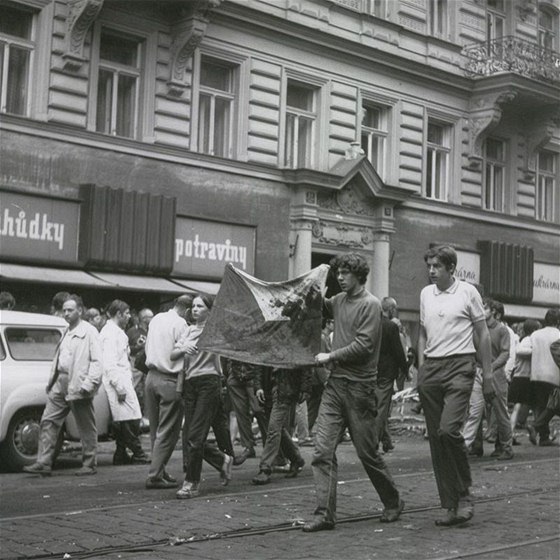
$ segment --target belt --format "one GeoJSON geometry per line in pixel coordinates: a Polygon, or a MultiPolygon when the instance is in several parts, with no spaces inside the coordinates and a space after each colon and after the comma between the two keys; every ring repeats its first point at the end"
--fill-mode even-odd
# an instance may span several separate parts
{"type": "Polygon", "coordinates": [[[425,359],[434,360],[442,360],[455,359],[460,358],[475,357],[476,353],[467,353],[463,354],[456,354],[440,357],[430,357],[426,356],[425,359]]]}

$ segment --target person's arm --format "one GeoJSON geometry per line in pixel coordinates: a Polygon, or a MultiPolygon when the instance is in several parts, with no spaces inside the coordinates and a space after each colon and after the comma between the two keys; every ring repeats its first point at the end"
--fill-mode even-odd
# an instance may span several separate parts
{"type": "Polygon", "coordinates": [[[395,360],[398,369],[402,374],[406,375],[408,368],[406,356],[403,347],[401,340],[401,334],[397,325],[391,322],[390,337],[390,341],[391,353],[395,360]]]}
{"type": "Polygon", "coordinates": [[[171,360],[175,361],[187,355],[194,355],[198,353],[197,342],[189,337],[190,332],[187,326],[181,333],[170,355],[171,360]]]}
{"type": "Polygon", "coordinates": [[[85,342],[89,345],[89,362],[88,373],[83,382],[80,391],[85,395],[92,395],[101,382],[103,372],[102,357],[102,350],[99,336],[97,332],[92,330],[86,334],[86,338],[85,342]]]}
{"type": "Polygon", "coordinates": [[[509,358],[510,346],[509,333],[505,327],[500,327],[500,350],[498,355],[492,363],[492,368],[494,371],[501,368],[505,366],[509,358]]]}
{"type": "Polygon", "coordinates": [[[424,352],[426,347],[427,339],[427,334],[424,325],[420,325],[419,333],[417,349],[418,369],[423,365],[425,358],[424,352]]]}
{"type": "Polygon", "coordinates": [[[520,342],[517,348],[516,355],[520,357],[532,357],[532,336],[525,336],[520,342]]]}
{"type": "Polygon", "coordinates": [[[474,333],[475,333],[474,340],[476,347],[478,357],[481,363],[483,379],[483,393],[486,401],[491,401],[494,397],[492,362],[491,345],[490,337],[486,323],[487,322],[483,319],[473,323],[474,333]]]}

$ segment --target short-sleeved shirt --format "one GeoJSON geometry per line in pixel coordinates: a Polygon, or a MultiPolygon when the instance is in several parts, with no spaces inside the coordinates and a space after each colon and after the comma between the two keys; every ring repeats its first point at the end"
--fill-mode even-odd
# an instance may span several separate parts
{"type": "Polygon", "coordinates": [[[435,284],[427,286],[422,290],[420,300],[420,322],[426,330],[427,340],[424,355],[429,358],[438,358],[456,355],[476,353],[473,339],[474,323],[486,320],[481,296],[473,285],[455,278],[453,284],[446,290],[440,291],[435,284]]]}

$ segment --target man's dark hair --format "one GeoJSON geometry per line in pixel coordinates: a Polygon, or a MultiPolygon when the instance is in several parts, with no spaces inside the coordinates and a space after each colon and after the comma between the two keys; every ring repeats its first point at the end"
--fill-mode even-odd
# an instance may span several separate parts
{"type": "Polygon", "coordinates": [[[76,302],[77,307],[82,309],[83,310],[85,309],[84,304],[82,299],[79,295],[75,294],[68,294],[68,297],[63,301],[61,305],[61,309],[65,302],[69,300],[76,302]]]}
{"type": "Polygon", "coordinates": [[[16,301],[14,297],[11,293],[3,290],[0,294],[0,310],[11,310],[16,306],[16,301]]]}
{"type": "Polygon", "coordinates": [[[357,253],[346,253],[346,254],[335,256],[330,262],[331,269],[336,276],[339,269],[346,269],[356,276],[360,284],[365,284],[368,275],[370,271],[370,269],[364,257],[357,253]]]}
{"type": "Polygon", "coordinates": [[[544,320],[544,326],[550,326],[557,327],[560,323],[560,309],[556,308],[552,308],[547,311],[544,320]]]}
{"type": "Polygon", "coordinates": [[[424,260],[426,263],[429,258],[438,258],[441,264],[443,264],[448,271],[452,268],[456,268],[457,264],[457,253],[451,246],[447,245],[441,245],[439,246],[431,247],[424,255],[424,260]]]}
{"type": "Polygon", "coordinates": [[[189,310],[192,306],[192,301],[193,303],[194,296],[190,294],[185,294],[176,298],[174,305],[177,307],[179,307],[189,310]]]}
{"type": "Polygon", "coordinates": [[[500,302],[496,300],[492,300],[492,304],[490,305],[490,309],[491,309],[495,317],[496,312],[497,313],[499,314],[499,320],[503,319],[505,312],[504,305],[500,302]]]}
{"type": "Polygon", "coordinates": [[[530,336],[532,333],[541,328],[541,324],[538,320],[534,319],[526,319],[523,323],[522,330],[523,328],[523,335],[526,336],[530,336]]]}
{"type": "Polygon", "coordinates": [[[62,311],[62,308],[65,301],[70,298],[70,293],[65,291],[60,291],[62,292],[57,292],[54,296],[52,300],[51,305],[54,310],[59,312],[62,311]]]}
{"type": "Polygon", "coordinates": [[[121,300],[116,299],[111,302],[106,310],[107,315],[112,318],[119,312],[124,312],[131,307],[125,302],[121,300]]]}

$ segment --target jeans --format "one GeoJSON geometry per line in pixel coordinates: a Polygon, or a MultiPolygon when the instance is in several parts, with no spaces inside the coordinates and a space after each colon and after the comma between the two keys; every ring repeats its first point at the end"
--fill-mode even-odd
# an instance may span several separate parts
{"type": "MultiPolygon", "coordinates": [[[[209,374],[199,376],[186,380],[183,389],[185,416],[182,439],[183,447],[183,459],[186,481],[199,482],[201,477],[202,462],[205,458],[217,470],[221,469],[224,459],[224,453],[216,447],[205,444],[210,428],[221,408],[221,380],[219,375],[209,374]]],[[[219,442],[222,447],[227,442],[219,442]]]]}
{"type": "Polygon", "coordinates": [[[461,431],[467,414],[469,401],[473,386],[476,368],[474,354],[444,358],[427,358],[419,372],[418,379],[419,394],[424,411],[435,477],[442,507],[448,509],[456,508],[460,497],[467,495],[472,482],[467,449],[461,431]]]}
{"type": "Polygon", "coordinates": [[[145,391],[145,403],[150,425],[150,433],[152,448],[151,461],[148,476],[152,479],[158,479],[162,478],[165,467],[175,448],[180,433],[183,416],[183,403],[180,395],[177,391],[177,377],[154,370],[150,370],[146,378],[145,391]]]}
{"type": "Polygon", "coordinates": [[[278,392],[275,386],[272,391],[273,403],[268,426],[266,440],[262,454],[260,464],[260,470],[268,474],[272,473],[272,466],[281,449],[284,456],[292,463],[301,463],[302,459],[299,449],[293,442],[288,431],[295,413],[296,402],[278,398],[278,392]]]}
{"type": "Polygon", "coordinates": [[[324,518],[327,522],[336,523],[337,464],[336,449],[347,426],[355,448],[369,478],[386,508],[397,508],[399,503],[399,494],[384,462],[377,450],[377,429],[375,421],[377,410],[375,392],[375,382],[352,381],[342,378],[331,377],[324,390],[316,424],[315,447],[312,463],[317,495],[317,507],[314,514],[324,518]]]}
{"type": "Polygon", "coordinates": [[[532,381],[531,383],[534,400],[534,416],[535,420],[533,425],[539,436],[539,441],[547,441],[550,437],[550,430],[549,423],[555,415],[555,412],[547,407],[548,400],[555,387],[554,385],[544,382],[532,381]]]}
{"type": "Polygon", "coordinates": [[[388,422],[391,406],[391,401],[393,393],[394,381],[392,378],[378,377],[376,389],[376,395],[378,410],[378,414],[376,418],[377,434],[378,442],[382,442],[384,446],[392,447],[392,443],[390,434],[388,430],[388,422]]]}
{"type": "Polygon", "coordinates": [[[88,398],[70,401],[66,400],[68,381],[68,375],[61,373],[48,395],[47,403],[41,419],[37,462],[44,465],[52,466],[57,440],[63,424],[69,413],[73,413],[80,435],[82,446],[82,463],[84,467],[96,468],[97,432],[93,402],[93,398],[88,398]]]}

